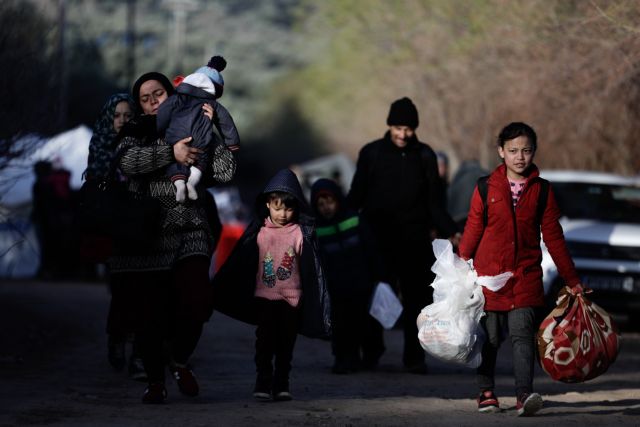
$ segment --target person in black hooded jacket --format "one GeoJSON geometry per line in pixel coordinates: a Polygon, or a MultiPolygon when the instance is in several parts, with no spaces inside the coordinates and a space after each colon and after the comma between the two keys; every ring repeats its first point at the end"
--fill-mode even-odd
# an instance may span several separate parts
{"type": "Polygon", "coordinates": [[[257,375],[253,396],[259,400],[290,400],[289,381],[293,351],[297,333],[311,337],[324,338],[329,336],[331,327],[329,299],[314,230],[314,224],[297,177],[288,169],[283,169],[272,178],[257,199],[256,206],[257,219],[250,224],[235,246],[232,252],[213,279],[213,308],[229,316],[248,323],[257,325],[255,359],[257,375]]]}
{"type": "Polygon", "coordinates": [[[402,318],[404,333],[403,363],[408,373],[427,374],[424,352],[417,338],[416,318],[421,310],[432,301],[432,290],[429,286],[435,278],[430,269],[435,260],[431,244],[431,230],[436,229],[439,236],[449,236],[455,247],[460,238],[456,225],[448,214],[440,198],[443,185],[438,174],[436,155],[430,147],[418,140],[415,131],[419,123],[418,112],[412,101],[405,97],[392,103],[387,120],[389,131],[380,139],[365,145],[360,151],[348,198],[350,205],[368,221],[378,242],[383,260],[388,267],[385,281],[400,291],[403,308],[402,318]]]}
{"type": "Polygon", "coordinates": [[[381,276],[381,264],[376,252],[375,241],[367,224],[355,211],[349,209],[341,189],[333,180],[323,178],[316,181],[311,187],[311,206],[317,218],[317,233],[326,273],[332,312],[332,345],[335,361],[332,371],[337,374],[344,374],[355,371],[360,367],[367,369],[375,368],[380,357],[385,351],[382,326],[369,313],[369,306],[374,287],[381,276]]]}

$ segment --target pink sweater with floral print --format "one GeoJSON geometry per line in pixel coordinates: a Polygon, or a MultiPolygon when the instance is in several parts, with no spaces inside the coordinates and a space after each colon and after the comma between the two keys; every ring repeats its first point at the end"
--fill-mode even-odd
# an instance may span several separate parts
{"type": "Polygon", "coordinates": [[[286,300],[291,306],[296,307],[299,303],[302,291],[300,278],[299,261],[302,252],[303,238],[300,226],[295,223],[290,223],[282,227],[276,225],[267,217],[257,236],[257,243],[259,250],[259,266],[256,281],[255,296],[271,300],[286,300]]]}

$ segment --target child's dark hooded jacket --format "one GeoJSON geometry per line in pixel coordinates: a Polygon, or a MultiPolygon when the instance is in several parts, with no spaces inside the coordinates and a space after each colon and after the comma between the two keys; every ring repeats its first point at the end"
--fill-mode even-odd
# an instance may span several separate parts
{"type": "Polygon", "coordinates": [[[264,220],[268,215],[266,204],[266,195],[272,192],[285,192],[293,195],[298,201],[300,206],[298,224],[300,225],[303,237],[303,247],[300,261],[301,293],[299,333],[312,338],[327,338],[330,334],[330,304],[323,269],[321,265],[313,218],[309,214],[309,209],[295,174],[286,168],[277,173],[269,182],[256,201],[257,218],[249,225],[226,261],[212,280],[214,291],[214,308],[222,313],[241,321],[253,324],[257,323],[254,297],[259,261],[257,237],[264,220]]]}
{"type": "Polygon", "coordinates": [[[376,249],[375,239],[365,221],[354,211],[348,208],[346,200],[340,188],[334,181],[326,179],[320,179],[313,184],[311,191],[311,205],[317,219],[318,226],[316,230],[325,267],[329,291],[332,297],[361,296],[370,296],[376,283],[379,279],[382,268],[376,249]],[[317,199],[324,194],[332,195],[338,201],[338,210],[331,220],[324,219],[317,211],[317,199]]]}
{"type": "Polygon", "coordinates": [[[240,141],[237,129],[233,120],[227,109],[218,102],[215,96],[202,89],[183,82],[176,89],[176,94],[171,96],[158,108],[157,121],[158,130],[163,134],[166,130],[165,140],[172,145],[183,138],[189,136],[193,138],[191,145],[201,148],[211,146],[215,139],[211,131],[212,125],[215,126],[224,143],[233,152],[239,147],[240,141]],[[206,102],[214,108],[213,120],[209,120],[203,113],[202,106],[206,102]]]}

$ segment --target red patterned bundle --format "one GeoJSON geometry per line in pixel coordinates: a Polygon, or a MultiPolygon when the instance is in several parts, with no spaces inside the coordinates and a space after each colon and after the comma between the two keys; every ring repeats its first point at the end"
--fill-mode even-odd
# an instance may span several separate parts
{"type": "Polygon", "coordinates": [[[580,288],[574,289],[565,287],[559,293],[557,306],[543,321],[538,332],[538,348],[542,367],[553,379],[568,383],[583,382],[603,374],[616,359],[619,349],[620,336],[616,326],[608,313],[600,307],[587,299],[580,288]]]}

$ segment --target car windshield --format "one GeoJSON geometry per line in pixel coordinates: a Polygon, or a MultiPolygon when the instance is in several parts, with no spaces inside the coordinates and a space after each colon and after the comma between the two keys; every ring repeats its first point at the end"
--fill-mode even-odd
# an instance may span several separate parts
{"type": "Polygon", "coordinates": [[[640,223],[640,187],[589,183],[561,182],[553,182],[553,189],[563,216],[575,219],[590,219],[611,222],[617,222],[640,223]]]}

